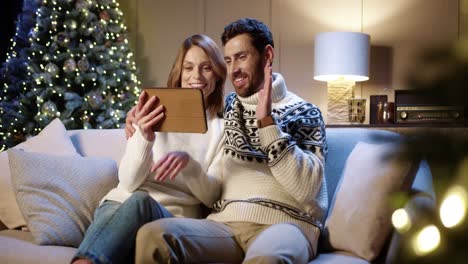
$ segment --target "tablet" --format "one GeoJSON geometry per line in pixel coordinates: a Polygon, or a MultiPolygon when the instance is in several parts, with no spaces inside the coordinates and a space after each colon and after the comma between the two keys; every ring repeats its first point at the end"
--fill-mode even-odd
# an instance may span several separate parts
{"type": "Polygon", "coordinates": [[[159,99],[159,103],[165,106],[165,117],[163,120],[153,127],[153,130],[159,132],[170,132],[193,133],[206,133],[207,129],[206,113],[205,108],[203,95],[201,89],[177,88],[144,88],[150,97],[156,95],[159,99]]]}

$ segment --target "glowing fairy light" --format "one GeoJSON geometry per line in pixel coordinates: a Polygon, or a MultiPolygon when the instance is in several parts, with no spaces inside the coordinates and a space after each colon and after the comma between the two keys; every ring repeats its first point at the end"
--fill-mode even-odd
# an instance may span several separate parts
{"type": "Polygon", "coordinates": [[[401,233],[403,233],[407,231],[411,228],[411,221],[409,216],[407,212],[404,208],[399,208],[401,209],[397,209],[392,215],[392,223],[395,228],[401,233]]]}
{"type": "Polygon", "coordinates": [[[433,251],[439,246],[440,242],[440,233],[437,227],[433,225],[429,225],[420,230],[413,239],[412,243],[413,249],[415,254],[419,256],[423,256],[428,254],[433,251]]]}
{"type": "Polygon", "coordinates": [[[448,189],[447,193],[441,204],[439,211],[440,218],[442,223],[445,227],[450,228],[454,227],[458,225],[465,219],[467,207],[467,193],[465,189],[460,185],[456,185],[448,189]]]}

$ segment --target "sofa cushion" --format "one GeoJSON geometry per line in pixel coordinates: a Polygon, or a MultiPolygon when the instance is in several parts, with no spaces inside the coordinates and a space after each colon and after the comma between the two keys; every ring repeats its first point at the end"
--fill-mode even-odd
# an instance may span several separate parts
{"type": "Polygon", "coordinates": [[[378,256],[391,229],[391,209],[388,201],[393,193],[403,190],[409,190],[416,171],[413,162],[400,160],[394,155],[397,148],[391,144],[371,144],[360,142],[355,147],[347,159],[341,180],[339,184],[328,215],[322,237],[322,245],[329,250],[341,250],[348,251],[370,262],[378,256]]]}
{"type": "Polygon", "coordinates": [[[40,246],[33,243],[33,239],[31,233],[17,230],[4,230],[0,232],[0,263],[23,264],[38,263],[57,264],[70,263],[71,260],[76,251],[75,248],[59,246],[40,246]]]}
{"type": "Polygon", "coordinates": [[[118,165],[119,165],[126,148],[127,142],[125,135],[124,129],[79,129],[77,130],[71,130],[67,131],[70,138],[77,151],[81,156],[88,157],[109,157],[115,160],[118,165]]]}
{"type": "MultiPolygon", "coordinates": [[[[28,151],[48,153],[60,155],[66,155],[79,156],[72,143],[63,124],[59,119],[55,119],[37,135],[18,145],[12,148],[28,151]]],[[[26,221],[22,216],[15,197],[11,182],[11,177],[7,152],[5,151],[0,153],[0,219],[9,229],[17,228],[26,225],[26,221]]]]}
{"type": "Polygon", "coordinates": [[[348,252],[338,251],[336,251],[332,253],[323,253],[319,254],[316,258],[312,260],[309,264],[370,264],[370,262],[352,255],[348,252]]]}
{"type": "Polygon", "coordinates": [[[328,193],[329,205],[330,205],[334,196],[336,188],[341,179],[347,159],[357,143],[364,142],[373,144],[390,143],[401,141],[401,135],[394,132],[376,129],[362,128],[357,128],[353,127],[349,128],[343,128],[326,128],[326,137],[328,145],[328,152],[325,167],[325,173],[328,193]]]}
{"type": "Polygon", "coordinates": [[[19,206],[25,218],[36,243],[42,245],[57,245],[77,247],[81,242],[85,231],[92,220],[93,213],[104,195],[118,183],[116,162],[108,158],[99,158],[62,156],[8,149],[13,185],[19,206]]]}

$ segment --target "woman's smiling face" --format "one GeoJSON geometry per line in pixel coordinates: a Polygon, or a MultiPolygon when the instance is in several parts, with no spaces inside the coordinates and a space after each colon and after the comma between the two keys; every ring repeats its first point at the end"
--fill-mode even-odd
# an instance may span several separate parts
{"type": "Polygon", "coordinates": [[[181,86],[184,88],[194,88],[201,89],[203,93],[204,97],[206,103],[208,96],[215,90],[217,78],[215,74],[210,60],[208,56],[204,51],[204,50],[197,46],[192,46],[187,52],[184,58],[182,67],[181,80],[181,86]]]}

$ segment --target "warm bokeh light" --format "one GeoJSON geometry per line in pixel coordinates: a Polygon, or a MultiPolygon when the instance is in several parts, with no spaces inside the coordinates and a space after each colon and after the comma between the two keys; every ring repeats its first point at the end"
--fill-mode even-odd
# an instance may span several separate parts
{"type": "Polygon", "coordinates": [[[392,223],[395,228],[401,233],[403,233],[407,231],[411,228],[411,220],[407,212],[404,208],[400,208],[395,211],[392,215],[392,223]]]}
{"type": "Polygon", "coordinates": [[[461,223],[464,219],[466,215],[467,201],[467,191],[461,186],[457,185],[452,187],[448,190],[446,195],[440,207],[439,212],[442,223],[445,227],[450,228],[454,227],[461,223]]]}
{"type": "Polygon", "coordinates": [[[412,246],[415,253],[417,255],[421,256],[426,255],[434,250],[439,246],[440,242],[440,233],[437,227],[433,225],[425,226],[422,230],[417,233],[413,240],[412,246]]]}

